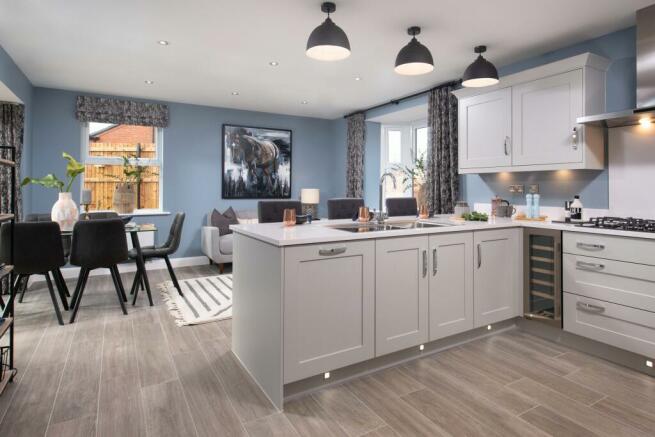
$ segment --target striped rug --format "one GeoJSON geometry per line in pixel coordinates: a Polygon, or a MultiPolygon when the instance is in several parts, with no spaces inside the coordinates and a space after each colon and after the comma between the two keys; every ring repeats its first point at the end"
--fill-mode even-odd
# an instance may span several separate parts
{"type": "Polygon", "coordinates": [[[178,326],[200,324],[230,318],[232,314],[232,274],[223,274],[225,275],[194,278],[179,281],[184,296],[180,296],[172,281],[167,281],[159,285],[162,296],[167,305],[170,312],[178,326]]]}

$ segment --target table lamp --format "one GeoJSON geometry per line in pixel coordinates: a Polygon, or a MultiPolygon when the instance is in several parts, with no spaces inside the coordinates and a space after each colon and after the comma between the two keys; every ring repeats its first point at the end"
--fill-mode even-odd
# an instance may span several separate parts
{"type": "Polygon", "coordinates": [[[81,198],[80,203],[84,208],[85,219],[88,219],[88,210],[89,206],[92,202],[92,191],[89,189],[83,189],[81,193],[81,198]]]}
{"type": "Polygon", "coordinates": [[[301,190],[300,198],[302,205],[302,210],[303,214],[311,214],[314,219],[318,218],[318,207],[320,196],[320,190],[315,188],[306,188],[301,190]]]}

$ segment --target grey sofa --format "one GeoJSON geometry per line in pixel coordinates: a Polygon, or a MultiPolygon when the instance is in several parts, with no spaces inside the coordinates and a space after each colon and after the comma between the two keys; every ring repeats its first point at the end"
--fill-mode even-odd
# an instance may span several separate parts
{"type": "MultiPolygon", "coordinates": [[[[211,263],[215,263],[219,265],[220,272],[223,273],[224,269],[224,263],[232,263],[233,243],[233,234],[228,234],[221,236],[218,228],[211,225],[211,211],[207,214],[206,225],[201,228],[201,249],[204,255],[208,257],[211,263]]],[[[239,223],[257,223],[257,211],[236,211],[239,223]]]]}

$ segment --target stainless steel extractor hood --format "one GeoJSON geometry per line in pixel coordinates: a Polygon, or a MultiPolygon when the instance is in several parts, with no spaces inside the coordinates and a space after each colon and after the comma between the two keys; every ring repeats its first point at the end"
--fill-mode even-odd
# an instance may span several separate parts
{"type": "Polygon", "coordinates": [[[618,112],[601,114],[577,118],[577,123],[600,126],[609,128],[627,126],[650,122],[655,123],[655,4],[639,10],[636,14],[637,34],[636,50],[637,54],[637,88],[636,92],[637,108],[618,112]]]}

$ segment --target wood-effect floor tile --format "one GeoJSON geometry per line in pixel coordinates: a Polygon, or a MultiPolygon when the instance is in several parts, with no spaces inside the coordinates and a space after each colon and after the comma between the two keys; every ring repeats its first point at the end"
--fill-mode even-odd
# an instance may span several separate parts
{"type": "Polygon", "coordinates": [[[284,408],[286,416],[296,431],[301,436],[341,437],[347,435],[346,433],[330,415],[318,404],[312,396],[307,396],[302,398],[285,403],[284,408]]]}
{"type": "Polygon", "coordinates": [[[147,432],[148,436],[168,437],[189,436],[196,436],[196,429],[187,404],[181,384],[178,380],[171,381],[147,386],[142,389],[143,401],[145,412],[147,432]]]}
{"type": "Polygon", "coordinates": [[[278,413],[251,421],[244,424],[248,434],[251,437],[297,437],[299,436],[284,413],[278,413]]]}
{"type": "Polygon", "coordinates": [[[383,425],[383,421],[374,413],[361,401],[354,396],[345,386],[339,385],[340,386],[329,387],[315,393],[313,396],[318,403],[341,427],[349,436],[358,436],[373,430],[383,425]]]}

